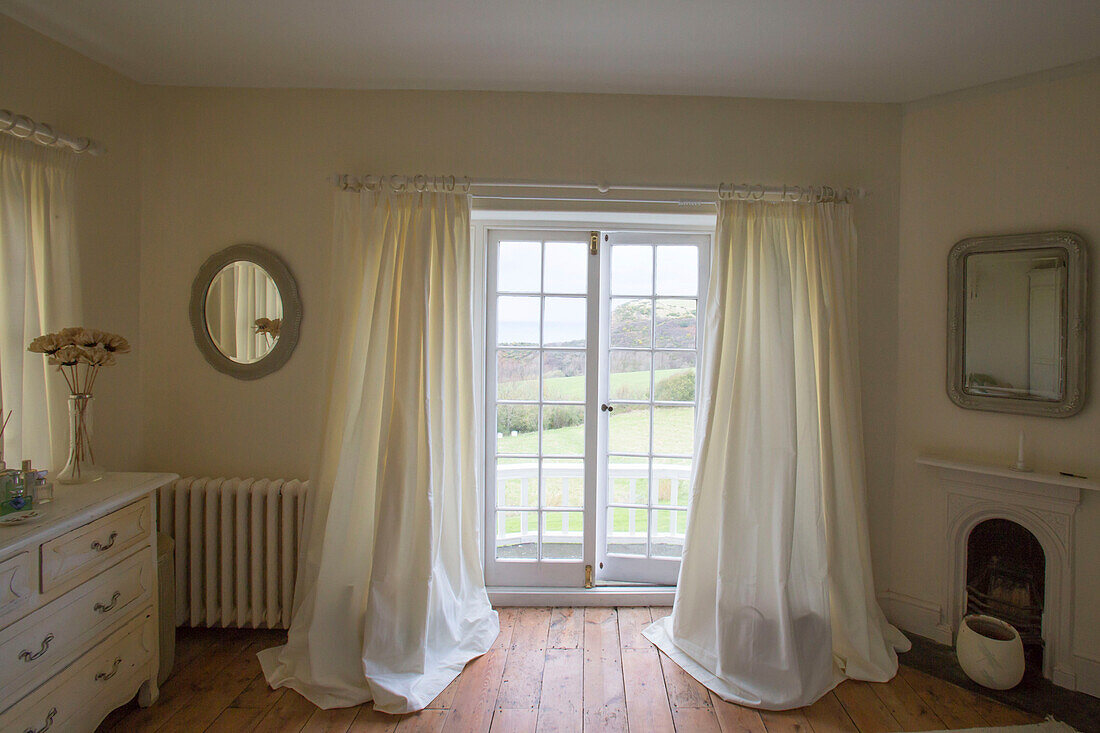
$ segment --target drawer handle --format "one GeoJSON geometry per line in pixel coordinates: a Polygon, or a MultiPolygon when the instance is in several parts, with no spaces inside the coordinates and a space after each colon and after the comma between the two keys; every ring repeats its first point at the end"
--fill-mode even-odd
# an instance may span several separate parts
{"type": "Polygon", "coordinates": [[[101,602],[97,602],[93,607],[93,610],[100,613],[105,613],[111,611],[115,606],[121,596],[121,591],[115,591],[112,595],[109,603],[105,604],[101,602]]]}
{"type": "Polygon", "coordinates": [[[57,707],[52,707],[48,713],[43,727],[37,729],[31,728],[27,728],[23,733],[44,733],[51,728],[54,718],[58,712],[57,707]]]}
{"type": "Polygon", "coordinates": [[[91,549],[100,552],[110,549],[114,544],[118,536],[118,531],[112,531],[106,544],[102,544],[98,541],[96,541],[91,544],[91,549]]]}
{"type": "Polygon", "coordinates": [[[53,641],[54,636],[51,632],[44,639],[41,644],[40,650],[36,653],[32,653],[28,650],[23,650],[18,656],[19,659],[25,662],[35,661],[47,652],[49,644],[53,641]]]}
{"type": "Polygon", "coordinates": [[[111,679],[117,672],[122,661],[122,657],[118,657],[114,661],[110,672],[100,672],[95,675],[95,681],[105,681],[111,679]]]}

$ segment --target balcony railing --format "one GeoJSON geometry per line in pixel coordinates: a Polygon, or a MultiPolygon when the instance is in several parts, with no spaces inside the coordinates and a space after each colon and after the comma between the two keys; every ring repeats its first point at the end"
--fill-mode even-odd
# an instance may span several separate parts
{"type": "MultiPolygon", "coordinates": [[[[496,529],[496,543],[499,548],[538,542],[539,513],[530,508],[516,507],[508,522],[499,514],[496,529]],[[518,527],[508,528],[508,524],[516,525],[518,519],[518,527]]],[[[496,473],[498,486],[507,481],[519,480],[519,496],[524,497],[538,496],[538,461],[498,465],[496,473]]],[[[650,495],[645,490],[639,492],[638,483],[650,480],[648,463],[612,463],[608,468],[608,480],[611,485],[619,484],[617,491],[623,491],[622,481],[627,481],[626,496],[650,495]]],[[[684,507],[670,503],[678,481],[690,481],[691,465],[663,464],[654,459],[652,478],[659,493],[665,480],[670,488],[669,505],[654,506],[655,509],[675,509],[684,507]]],[[[638,518],[648,516],[638,511],[628,511],[627,526],[614,532],[613,536],[615,543],[646,542],[647,526],[638,527],[638,518]]],[[[575,479],[584,477],[584,465],[553,464],[548,463],[543,466],[543,478],[575,479]]],[[[582,540],[583,531],[562,528],[543,532],[543,543],[579,544],[582,540]]],[[[659,531],[654,525],[647,534],[651,542],[680,545],[683,541],[683,533],[676,531],[674,526],[665,531],[659,531]]],[[[543,506],[543,511],[567,511],[580,508],[543,506]]],[[[645,509],[650,508],[648,504],[623,504],[627,508],[645,509]]]]}

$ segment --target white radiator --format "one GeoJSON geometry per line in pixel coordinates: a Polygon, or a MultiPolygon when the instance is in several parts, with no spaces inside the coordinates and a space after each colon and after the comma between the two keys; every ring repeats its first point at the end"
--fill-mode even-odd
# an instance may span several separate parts
{"type": "Polygon", "coordinates": [[[269,628],[287,628],[290,622],[298,549],[310,483],[296,480],[187,477],[175,481],[159,490],[158,504],[159,529],[175,539],[176,625],[269,628]]]}

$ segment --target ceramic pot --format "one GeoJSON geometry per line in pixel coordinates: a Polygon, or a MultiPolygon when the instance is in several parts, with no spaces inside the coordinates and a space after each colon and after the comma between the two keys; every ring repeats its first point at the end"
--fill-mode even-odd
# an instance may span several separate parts
{"type": "Polygon", "coordinates": [[[1019,684],[1024,674],[1025,662],[1022,641],[1016,629],[1002,620],[987,615],[968,615],[962,621],[956,642],[956,652],[959,663],[965,673],[974,681],[988,688],[1000,690],[1009,689],[1019,684]]]}

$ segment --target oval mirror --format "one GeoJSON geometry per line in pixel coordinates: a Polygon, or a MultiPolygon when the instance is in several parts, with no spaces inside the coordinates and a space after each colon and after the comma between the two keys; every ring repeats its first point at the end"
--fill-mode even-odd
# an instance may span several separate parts
{"type": "Polygon", "coordinates": [[[213,255],[201,268],[192,288],[191,319],[196,343],[210,364],[220,371],[242,379],[259,378],[276,370],[286,362],[296,344],[301,311],[296,285],[289,271],[279,258],[270,251],[256,245],[236,245],[213,255]]]}

